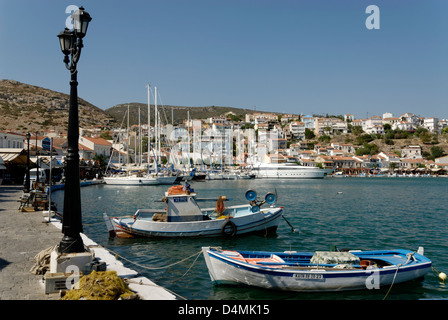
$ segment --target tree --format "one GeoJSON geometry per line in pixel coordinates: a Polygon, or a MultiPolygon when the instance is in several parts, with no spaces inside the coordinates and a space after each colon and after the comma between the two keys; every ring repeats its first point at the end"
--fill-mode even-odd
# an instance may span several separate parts
{"type": "Polygon", "coordinates": [[[102,138],[106,140],[113,140],[113,136],[112,138],[109,131],[105,131],[101,133],[100,138],[102,138]]]}
{"type": "Polygon", "coordinates": [[[101,169],[105,168],[107,164],[106,160],[106,156],[102,154],[95,154],[92,158],[92,160],[96,161],[101,169]]]}
{"type": "Polygon", "coordinates": [[[444,156],[444,151],[441,147],[437,146],[434,146],[430,149],[431,153],[431,157],[433,160],[440,157],[444,156]]]}
{"type": "Polygon", "coordinates": [[[376,138],[369,134],[364,134],[359,136],[356,139],[357,144],[361,145],[362,144],[368,143],[374,140],[376,138]]]}
{"type": "Polygon", "coordinates": [[[331,137],[327,135],[321,135],[318,139],[319,141],[324,142],[329,142],[331,141],[331,137]]]}
{"type": "Polygon", "coordinates": [[[364,143],[363,147],[360,148],[356,150],[355,154],[358,156],[367,155],[373,155],[378,153],[379,149],[379,148],[377,145],[373,144],[364,143]]]}
{"type": "Polygon", "coordinates": [[[311,140],[311,139],[315,138],[315,135],[313,131],[308,128],[306,128],[305,131],[305,137],[307,140],[311,140]]]}
{"type": "Polygon", "coordinates": [[[423,132],[419,134],[420,140],[421,138],[422,143],[426,144],[431,143],[432,138],[432,134],[430,132],[426,131],[427,132],[423,132]]]}
{"type": "Polygon", "coordinates": [[[397,168],[398,166],[399,165],[395,162],[390,162],[389,165],[389,169],[393,169],[392,170],[397,168]]]}
{"type": "Polygon", "coordinates": [[[363,133],[364,133],[364,132],[361,126],[351,126],[351,129],[352,133],[356,135],[357,136],[363,133]]]}

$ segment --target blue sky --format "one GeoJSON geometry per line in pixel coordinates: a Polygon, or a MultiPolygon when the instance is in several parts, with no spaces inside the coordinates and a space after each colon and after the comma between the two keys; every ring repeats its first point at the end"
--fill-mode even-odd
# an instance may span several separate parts
{"type": "Polygon", "coordinates": [[[147,102],[146,82],[157,87],[160,95],[159,104],[194,106],[226,106],[300,114],[354,114],[358,118],[390,112],[395,115],[410,112],[426,117],[448,118],[448,23],[446,19],[448,0],[189,0],[120,1],[86,0],[81,2],[54,0],[0,0],[0,78],[20,81],[65,93],[69,93],[69,74],[62,62],[63,58],[56,35],[65,27],[68,5],[84,6],[92,17],[78,68],[79,96],[103,109],[127,102],[147,102]],[[380,10],[380,30],[368,30],[364,24],[368,16],[365,12],[367,5],[377,5],[380,10]]]}

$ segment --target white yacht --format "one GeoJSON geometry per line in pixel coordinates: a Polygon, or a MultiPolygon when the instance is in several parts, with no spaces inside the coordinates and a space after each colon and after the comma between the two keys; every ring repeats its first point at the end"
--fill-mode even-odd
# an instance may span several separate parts
{"type": "Polygon", "coordinates": [[[106,184],[111,185],[156,185],[160,184],[155,177],[147,175],[116,175],[114,176],[104,177],[104,180],[106,184]]]}
{"type": "Polygon", "coordinates": [[[256,174],[257,178],[269,178],[292,179],[322,179],[329,173],[328,170],[323,169],[314,167],[302,166],[295,163],[259,163],[254,165],[252,171],[256,174]]]}

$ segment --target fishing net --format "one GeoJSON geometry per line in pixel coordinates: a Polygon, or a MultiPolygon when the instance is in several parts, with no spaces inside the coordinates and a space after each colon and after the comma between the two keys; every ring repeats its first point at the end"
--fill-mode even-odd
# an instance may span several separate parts
{"type": "Polygon", "coordinates": [[[124,280],[117,275],[116,271],[91,271],[93,272],[80,278],[79,282],[62,297],[62,300],[107,300],[130,299],[137,299],[138,297],[134,292],[130,290],[124,280]]]}

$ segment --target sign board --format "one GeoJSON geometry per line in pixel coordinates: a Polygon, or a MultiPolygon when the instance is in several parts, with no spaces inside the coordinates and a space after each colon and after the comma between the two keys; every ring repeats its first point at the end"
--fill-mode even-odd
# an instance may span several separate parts
{"type": "Polygon", "coordinates": [[[51,145],[51,143],[50,138],[47,137],[42,140],[42,148],[45,150],[50,151],[51,145]]]}

